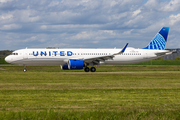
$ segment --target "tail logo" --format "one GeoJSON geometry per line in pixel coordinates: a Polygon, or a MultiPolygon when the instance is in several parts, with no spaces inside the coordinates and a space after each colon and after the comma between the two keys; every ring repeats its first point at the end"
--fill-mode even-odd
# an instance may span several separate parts
{"type": "Polygon", "coordinates": [[[166,45],[168,33],[169,31],[169,27],[164,27],[158,32],[160,33],[157,33],[153,40],[149,43],[149,45],[142,49],[149,49],[160,50],[164,50],[166,45]]]}

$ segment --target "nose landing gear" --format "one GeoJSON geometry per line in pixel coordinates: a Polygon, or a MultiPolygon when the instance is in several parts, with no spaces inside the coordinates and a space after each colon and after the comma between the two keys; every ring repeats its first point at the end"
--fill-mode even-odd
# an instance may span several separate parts
{"type": "Polygon", "coordinates": [[[26,66],[25,64],[24,66],[24,70],[22,71],[26,72],[27,71],[26,66]]]}

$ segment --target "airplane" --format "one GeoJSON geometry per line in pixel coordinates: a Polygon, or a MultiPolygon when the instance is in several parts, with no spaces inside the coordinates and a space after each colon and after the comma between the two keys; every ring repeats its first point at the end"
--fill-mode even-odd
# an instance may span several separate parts
{"type": "Polygon", "coordinates": [[[11,55],[7,56],[5,59],[6,62],[19,65],[24,65],[24,70],[22,71],[26,72],[27,70],[26,66],[29,65],[61,65],[61,69],[64,70],[79,70],[84,69],[85,72],[90,72],[88,71],[95,72],[96,70],[95,65],[100,65],[104,64],[107,65],[128,64],[132,64],[147,61],[169,55],[173,53],[173,51],[169,50],[165,50],[169,29],[169,27],[163,27],[156,35],[147,46],[141,49],[136,49],[131,47],[127,47],[128,43],[121,49],[115,49],[117,48],[111,49],[47,49],[49,48],[41,49],[29,49],[27,48],[14,51],[11,55]]]}

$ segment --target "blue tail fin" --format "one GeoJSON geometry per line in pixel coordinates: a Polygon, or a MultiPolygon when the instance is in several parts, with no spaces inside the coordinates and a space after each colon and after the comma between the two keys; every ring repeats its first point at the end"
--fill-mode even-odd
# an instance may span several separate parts
{"type": "Polygon", "coordinates": [[[160,50],[164,50],[166,45],[168,35],[169,29],[169,27],[163,27],[159,32],[149,44],[147,47],[143,48],[144,49],[149,49],[160,50]]]}

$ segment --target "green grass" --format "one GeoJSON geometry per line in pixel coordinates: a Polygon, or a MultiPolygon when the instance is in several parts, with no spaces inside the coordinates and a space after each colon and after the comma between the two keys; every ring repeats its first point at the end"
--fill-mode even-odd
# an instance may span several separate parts
{"type": "MultiPolygon", "coordinates": [[[[7,67],[14,68],[14,70],[0,70],[0,119],[48,119],[46,120],[55,119],[150,119],[180,119],[180,72],[176,71],[168,72],[134,72],[106,73],[98,72],[94,73],[76,72],[66,72],[56,71],[56,66],[50,66],[50,72],[47,72],[44,68],[49,69],[45,66],[41,66],[37,69],[38,66],[31,66],[32,71],[30,70],[25,73],[19,70],[19,66],[4,66],[7,67]]],[[[126,69],[125,71],[131,71],[133,66],[126,67],[130,69],[126,69]]],[[[108,67],[114,70],[114,66],[101,66],[104,67],[108,67]]],[[[168,68],[171,70],[170,65],[168,68]]],[[[154,71],[154,69],[150,70],[154,71]]]]}
{"type": "Polygon", "coordinates": [[[0,64],[10,64],[8,63],[4,60],[5,59],[0,58],[0,64]]]}

